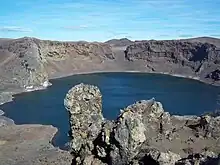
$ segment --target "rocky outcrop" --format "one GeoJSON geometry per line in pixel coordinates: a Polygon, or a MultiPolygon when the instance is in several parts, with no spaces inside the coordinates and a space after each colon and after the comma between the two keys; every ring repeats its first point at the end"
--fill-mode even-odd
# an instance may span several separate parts
{"type": "Polygon", "coordinates": [[[126,165],[130,164],[137,165],[145,164],[158,165],[192,165],[196,164],[205,165],[218,165],[220,161],[218,154],[220,153],[220,143],[219,139],[220,135],[220,117],[206,115],[198,117],[196,116],[174,116],[164,111],[162,104],[153,99],[140,101],[123,109],[118,117],[115,121],[109,121],[103,118],[102,112],[101,93],[97,87],[89,85],[80,84],[70,89],[65,98],[64,104],[69,113],[70,121],[70,136],[72,139],[70,145],[72,150],[73,160],[73,164],[92,165],[102,165],[106,164],[117,165],[126,165]]]}
{"type": "Polygon", "coordinates": [[[85,152],[91,150],[91,152],[94,148],[93,142],[97,137],[102,127],[103,115],[102,117],[101,106],[101,94],[98,88],[94,88],[91,86],[84,86],[78,85],[80,86],[75,86],[66,96],[65,102],[64,103],[66,108],[67,108],[71,115],[71,121],[70,119],[72,133],[71,131],[72,138],[71,147],[72,148],[74,153],[82,152],[86,154],[90,154],[85,152]],[[81,147],[84,146],[84,148],[81,147]],[[80,121],[85,121],[83,122],[80,121]]]}

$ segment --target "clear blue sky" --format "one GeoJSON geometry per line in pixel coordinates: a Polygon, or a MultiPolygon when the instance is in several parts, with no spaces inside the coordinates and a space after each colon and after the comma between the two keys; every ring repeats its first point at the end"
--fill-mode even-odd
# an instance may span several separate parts
{"type": "Polygon", "coordinates": [[[65,40],[77,40],[100,41],[104,41],[113,38],[121,38],[126,37],[133,40],[140,39],[172,39],[201,36],[207,36],[220,37],[220,0],[1,0],[0,9],[0,37],[9,38],[16,38],[26,36],[36,37],[42,39],[65,40]]]}

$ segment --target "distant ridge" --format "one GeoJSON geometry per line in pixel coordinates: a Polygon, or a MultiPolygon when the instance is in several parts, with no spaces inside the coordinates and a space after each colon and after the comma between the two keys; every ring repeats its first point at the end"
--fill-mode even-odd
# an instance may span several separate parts
{"type": "MultiPolygon", "coordinates": [[[[214,37],[203,36],[201,37],[186,38],[174,39],[160,40],[156,39],[140,40],[134,40],[134,41],[127,39],[129,38],[112,39],[105,41],[104,43],[116,46],[126,46],[132,44],[136,42],[150,41],[154,40],[155,41],[169,41],[171,40],[193,42],[198,42],[205,43],[205,42],[216,45],[216,46],[220,45],[220,38],[214,37]]],[[[30,39],[46,41],[59,42],[76,43],[103,43],[101,42],[95,41],[91,42],[82,40],[70,41],[60,41],[58,40],[42,39],[34,37],[30,37],[26,36],[25,37],[17,38],[0,38],[0,42],[3,41],[15,40],[30,39]]]]}
{"type": "Polygon", "coordinates": [[[133,42],[137,42],[150,41],[171,41],[169,40],[176,41],[180,41],[195,42],[208,43],[218,45],[220,45],[220,38],[208,37],[205,36],[203,37],[187,38],[175,39],[159,40],[154,39],[146,40],[136,40],[133,42]]]}
{"type": "Polygon", "coordinates": [[[121,38],[123,39],[112,39],[105,42],[105,43],[116,46],[127,46],[134,43],[133,42],[133,41],[130,40],[126,38],[121,38]]]}

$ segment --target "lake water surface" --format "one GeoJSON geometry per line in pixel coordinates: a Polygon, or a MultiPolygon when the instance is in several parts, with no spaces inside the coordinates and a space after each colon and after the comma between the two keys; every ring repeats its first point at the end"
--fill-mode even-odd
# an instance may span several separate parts
{"type": "Polygon", "coordinates": [[[54,145],[62,148],[67,141],[68,143],[68,138],[67,134],[69,129],[68,118],[68,114],[63,105],[64,98],[69,89],[75,85],[81,83],[86,83],[95,85],[99,87],[103,96],[103,110],[104,116],[108,119],[115,119],[119,112],[119,110],[139,100],[155,98],[158,101],[162,102],[164,109],[172,114],[187,115],[199,115],[205,112],[214,110],[220,108],[218,101],[220,98],[220,87],[216,87],[193,80],[158,74],[134,73],[95,73],[97,74],[77,75],[50,81],[54,84],[45,90],[37,91],[16,95],[14,101],[0,106],[0,109],[4,110],[6,116],[14,120],[16,124],[39,124],[52,125],[60,129],[54,140],[54,145]]]}

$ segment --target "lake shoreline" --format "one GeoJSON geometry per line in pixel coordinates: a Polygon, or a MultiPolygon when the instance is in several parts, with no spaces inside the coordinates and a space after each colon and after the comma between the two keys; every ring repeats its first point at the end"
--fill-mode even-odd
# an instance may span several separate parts
{"type": "Polygon", "coordinates": [[[153,74],[166,75],[170,76],[183,78],[188,79],[194,80],[207,84],[215,86],[220,86],[220,82],[210,81],[206,79],[204,79],[204,80],[197,76],[188,75],[178,74],[174,74],[167,72],[154,72],[142,71],[134,70],[116,71],[118,70],[114,71],[110,71],[106,70],[108,71],[89,71],[73,73],[65,75],[57,76],[55,76],[49,79],[49,80],[53,80],[58,79],[69,77],[77,75],[85,75],[90,74],[109,73],[138,73],[153,74]]]}
{"type": "Polygon", "coordinates": [[[203,83],[215,86],[220,86],[220,82],[214,82],[206,80],[203,80],[198,77],[194,76],[177,74],[172,74],[168,72],[157,72],[139,71],[134,70],[122,71],[110,71],[106,70],[108,71],[92,71],[78,72],[64,75],[51,77],[48,82],[49,83],[48,86],[40,86],[34,87],[31,89],[16,89],[13,91],[5,91],[0,94],[0,98],[4,98],[2,99],[0,99],[0,105],[2,105],[8,102],[11,102],[15,96],[16,95],[23,93],[30,92],[38,91],[39,90],[43,90],[48,89],[46,88],[50,86],[53,84],[49,81],[51,80],[60,79],[77,75],[81,75],[105,73],[138,73],[153,74],[166,75],[176,77],[198,81],[203,83]]]}

